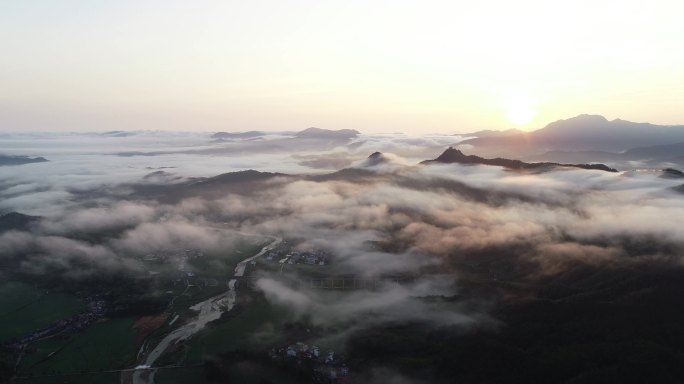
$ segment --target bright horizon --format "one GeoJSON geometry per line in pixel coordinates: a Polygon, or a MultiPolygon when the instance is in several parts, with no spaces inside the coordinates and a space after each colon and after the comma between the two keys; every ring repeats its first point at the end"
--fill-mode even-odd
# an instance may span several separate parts
{"type": "Polygon", "coordinates": [[[0,44],[4,53],[0,68],[0,131],[195,130],[199,131],[298,130],[313,126],[329,129],[355,129],[365,133],[403,131],[408,133],[465,132],[486,129],[539,129],[550,122],[586,113],[656,124],[684,124],[684,52],[681,48],[684,26],[679,19],[684,7],[679,1],[582,1],[552,4],[547,1],[486,1],[474,3],[438,1],[344,1],[273,1],[235,2],[127,1],[112,2],[70,1],[55,3],[27,0],[0,4],[0,44]]]}

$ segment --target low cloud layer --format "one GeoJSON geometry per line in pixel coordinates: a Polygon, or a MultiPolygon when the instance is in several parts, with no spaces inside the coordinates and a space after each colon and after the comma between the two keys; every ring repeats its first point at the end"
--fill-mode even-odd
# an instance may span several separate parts
{"type": "Polygon", "coordinates": [[[462,276],[497,255],[497,262],[518,262],[515,279],[527,283],[561,274],[578,267],[615,268],[653,261],[680,264],[684,241],[679,219],[684,215],[684,195],[673,190],[682,180],[661,178],[657,172],[630,172],[618,173],[562,168],[542,173],[514,172],[491,166],[438,165],[420,166],[399,151],[385,156],[382,162],[369,162],[359,149],[374,145],[395,149],[399,142],[425,151],[452,138],[435,138],[413,141],[406,138],[380,136],[357,141],[355,147],[339,147],[320,153],[266,153],[254,156],[213,157],[183,154],[136,157],[92,155],[92,163],[78,163],[78,155],[71,153],[50,163],[30,164],[4,171],[0,186],[0,210],[42,215],[42,220],[29,231],[10,231],[0,234],[0,257],[26,274],[56,274],[68,280],[114,272],[144,277],[148,272],[140,256],[166,248],[199,248],[220,253],[235,246],[241,233],[296,239],[334,253],[334,266],[345,274],[366,278],[401,275],[414,282],[386,287],[376,292],[328,293],[291,288],[273,275],[264,274],[256,286],[271,302],[291,309],[294,316],[307,316],[317,323],[376,324],[392,320],[436,324],[468,324],[488,318],[484,312],[463,309],[460,302],[432,302],[424,298],[458,296],[462,276]],[[211,196],[202,194],[202,185],[193,185],[193,178],[237,170],[230,164],[244,164],[246,169],[281,170],[284,158],[293,176],[270,178],[249,184],[249,189],[236,192],[217,181],[211,196]],[[163,196],[166,185],[192,185],[193,192],[172,205],[155,196],[136,193],[136,186],[157,185],[163,196]],[[317,175],[322,169],[348,163],[352,169],[327,177],[317,175]],[[178,178],[145,179],[145,175],[161,170],[178,178]]]}
{"type": "Polygon", "coordinates": [[[361,291],[346,293],[294,289],[276,280],[269,278],[261,278],[256,284],[269,300],[289,308],[299,315],[309,315],[315,325],[334,326],[338,324],[358,321],[363,322],[364,326],[386,322],[401,321],[413,321],[433,323],[439,325],[468,324],[476,321],[476,317],[460,313],[449,306],[426,302],[422,298],[433,296],[451,296],[456,293],[454,276],[432,275],[409,284],[396,284],[386,285],[371,294],[361,291]]]}

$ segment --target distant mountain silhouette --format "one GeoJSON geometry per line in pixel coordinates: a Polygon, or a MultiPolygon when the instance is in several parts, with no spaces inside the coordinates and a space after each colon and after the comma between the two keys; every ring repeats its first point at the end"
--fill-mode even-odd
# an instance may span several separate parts
{"type": "Polygon", "coordinates": [[[501,131],[495,130],[483,130],[469,133],[457,134],[457,136],[472,137],[482,138],[483,137],[495,137],[508,136],[518,134],[522,134],[526,132],[514,128],[510,129],[501,131]]]}
{"type": "Polygon", "coordinates": [[[576,117],[551,123],[541,129],[527,133],[522,132],[508,135],[489,135],[467,140],[461,143],[472,145],[476,153],[483,155],[502,154],[506,156],[526,156],[543,153],[549,151],[599,151],[620,152],[633,148],[684,142],[684,126],[664,126],[645,123],[636,123],[618,119],[610,121],[600,115],[581,115],[576,117]]]}
{"type": "Polygon", "coordinates": [[[111,131],[103,132],[99,134],[100,136],[109,137],[127,137],[134,136],[138,134],[138,132],[126,131],[122,131],[119,130],[115,131],[111,131]]]}
{"type": "Polygon", "coordinates": [[[423,161],[421,164],[441,163],[478,164],[500,166],[512,169],[525,169],[530,170],[557,167],[571,167],[585,169],[600,170],[610,172],[616,172],[618,171],[603,164],[564,164],[548,162],[528,163],[518,160],[514,160],[502,158],[488,159],[472,155],[466,155],[459,150],[450,147],[435,159],[423,161]]]}
{"type": "Polygon", "coordinates": [[[31,158],[27,156],[18,156],[0,155],[0,166],[20,165],[32,163],[45,162],[50,161],[42,157],[31,158]]]}
{"type": "Polygon", "coordinates": [[[211,138],[216,139],[247,139],[259,137],[264,136],[266,132],[258,131],[247,131],[245,132],[217,132],[212,135],[211,134],[211,138]]]}
{"type": "Polygon", "coordinates": [[[361,133],[357,131],[349,129],[334,130],[330,130],[312,127],[301,131],[294,135],[298,138],[317,139],[340,140],[348,140],[356,137],[361,133]]]}
{"type": "Polygon", "coordinates": [[[625,158],[632,159],[666,159],[678,157],[684,155],[684,142],[677,143],[633,148],[628,150],[623,154],[625,158]]]}
{"type": "Polygon", "coordinates": [[[651,166],[656,167],[662,163],[674,163],[684,167],[684,142],[679,143],[640,147],[633,148],[621,153],[598,151],[550,151],[542,154],[529,156],[522,160],[531,161],[575,162],[590,160],[593,162],[601,162],[630,167],[630,162],[642,162],[644,166],[651,166]]]}

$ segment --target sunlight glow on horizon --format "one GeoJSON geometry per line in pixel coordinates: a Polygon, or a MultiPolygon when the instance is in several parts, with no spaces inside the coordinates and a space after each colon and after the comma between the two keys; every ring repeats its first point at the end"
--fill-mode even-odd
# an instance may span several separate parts
{"type": "Polygon", "coordinates": [[[680,49],[684,27],[679,19],[684,7],[680,1],[601,1],[553,2],[537,0],[464,2],[442,1],[241,1],[143,1],[95,2],[80,0],[55,3],[27,0],[0,5],[0,45],[5,53],[0,65],[0,131],[150,129],[191,130],[292,130],[315,126],[332,129],[350,128],[362,131],[461,132],[482,129],[539,128],[552,121],[587,113],[665,124],[684,124],[684,50],[680,49]]]}
{"type": "Polygon", "coordinates": [[[536,102],[527,94],[521,91],[517,91],[505,97],[504,101],[504,105],[507,111],[507,117],[509,122],[518,127],[528,125],[536,117],[538,113],[535,108],[536,102]]]}

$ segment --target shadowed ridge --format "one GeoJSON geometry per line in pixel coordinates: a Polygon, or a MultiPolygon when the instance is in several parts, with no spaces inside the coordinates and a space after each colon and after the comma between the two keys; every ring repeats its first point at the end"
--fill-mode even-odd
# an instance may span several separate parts
{"type": "Polygon", "coordinates": [[[465,164],[475,164],[499,166],[505,167],[511,169],[539,169],[555,167],[570,167],[594,170],[600,170],[610,172],[618,172],[618,171],[603,164],[564,164],[548,162],[532,163],[527,163],[522,161],[502,158],[488,159],[473,155],[466,155],[452,147],[450,147],[434,160],[427,160],[420,163],[423,164],[441,163],[448,164],[454,163],[465,164]]]}
{"type": "Polygon", "coordinates": [[[0,154],[0,166],[7,166],[20,165],[32,163],[46,162],[50,161],[42,157],[38,157],[32,158],[28,156],[20,156],[4,155],[0,154]]]}
{"type": "Polygon", "coordinates": [[[27,215],[16,212],[10,212],[0,216],[0,233],[7,231],[14,230],[27,230],[31,225],[33,223],[41,219],[40,217],[27,215]]]}

